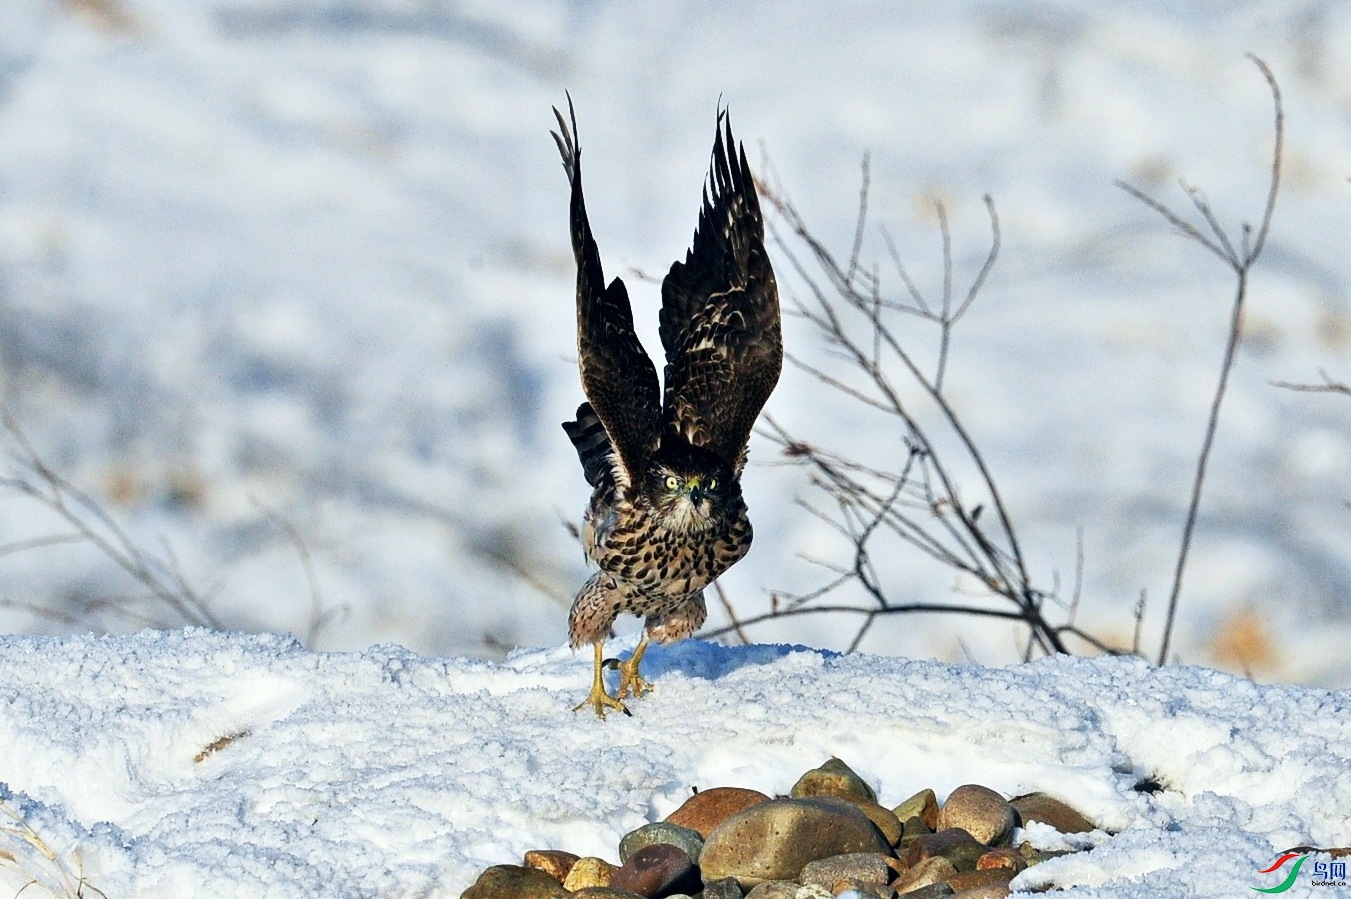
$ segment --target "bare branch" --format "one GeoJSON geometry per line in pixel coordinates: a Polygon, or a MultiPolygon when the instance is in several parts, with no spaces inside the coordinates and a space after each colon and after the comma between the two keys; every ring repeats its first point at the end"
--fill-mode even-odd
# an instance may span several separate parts
{"type": "Polygon", "coordinates": [[[865,152],[861,165],[861,182],[858,205],[858,213],[853,246],[849,259],[848,269],[844,279],[846,283],[852,285],[858,268],[859,257],[865,235],[870,181],[870,174],[869,155],[865,152]]]}
{"type": "MultiPolygon", "coordinates": [[[[945,207],[937,205],[943,268],[941,301],[929,302],[911,278],[890,235],[883,231],[885,244],[908,297],[898,302],[883,295],[877,275],[867,273],[859,258],[866,209],[861,208],[847,264],[843,266],[809,229],[794,206],[779,193],[767,192],[765,197],[780,216],[769,232],[806,289],[805,298],[798,298],[795,311],[816,328],[829,348],[843,357],[844,375],[790,356],[789,361],[829,388],[873,411],[896,417],[904,435],[905,463],[899,472],[861,463],[794,437],[770,420],[768,435],[783,447],[785,458],[811,468],[810,482],[831,501],[825,508],[806,507],[853,546],[849,564],[824,566],[833,574],[828,586],[789,603],[794,614],[808,613],[825,594],[852,582],[868,595],[873,612],[865,617],[850,646],[856,647],[882,613],[925,607],[893,606],[876,568],[872,546],[879,538],[894,538],[983,585],[986,590],[1014,604],[1004,616],[1027,623],[1033,645],[1045,652],[1064,652],[1060,635],[1042,618],[1041,605],[1047,593],[1032,586],[1009,512],[981,451],[943,391],[953,327],[978,296],[997,260],[1000,243],[999,222],[992,199],[985,197],[992,233],[990,251],[959,303],[954,296],[955,271],[951,234],[945,207]],[[936,327],[937,361],[932,376],[922,369],[890,325],[890,314],[914,315],[936,327]],[[967,507],[955,481],[953,466],[976,468],[984,502],[995,510],[999,539],[992,539],[979,522],[981,506],[967,507]],[[903,387],[893,380],[898,369],[938,411],[939,424],[929,425],[910,409],[903,387]],[[956,438],[956,455],[951,462],[934,450],[941,431],[945,447],[956,438]],[[860,326],[867,340],[853,336],[860,326]]],[[[867,165],[859,206],[866,207],[867,165]]],[[[963,611],[967,606],[940,605],[935,609],[963,611]]]]}
{"type": "Polygon", "coordinates": [[[1325,371],[1320,369],[1319,373],[1323,381],[1322,385],[1285,382],[1270,382],[1273,386],[1298,392],[1333,393],[1351,395],[1351,387],[1343,382],[1335,380],[1325,371]]]}
{"type": "Polygon", "coordinates": [[[311,605],[311,609],[304,644],[313,650],[320,633],[331,623],[350,614],[350,606],[342,603],[327,609],[322,593],[312,555],[306,542],[296,526],[275,510],[253,497],[252,504],[276,527],[285,535],[292,546],[300,562],[306,579],[311,605]]]}
{"type": "Polygon", "coordinates": [[[1199,512],[1199,506],[1210,456],[1216,435],[1219,415],[1230,375],[1243,334],[1243,320],[1250,271],[1264,248],[1273,215],[1281,178],[1284,129],[1283,105],[1278,85],[1268,66],[1257,56],[1248,54],[1269,85],[1273,102],[1275,135],[1266,204],[1254,240],[1250,242],[1246,235],[1252,230],[1245,225],[1244,251],[1241,255],[1234,249],[1233,242],[1197,189],[1187,188],[1189,197],[1213,236],[1207,237],[1169,208],[1127,185],[1120,185],[1201,246],[1222,259],[1233,269],[1236,281],[1229,322],[1228,335],[1218,383],[1210,407],[1206,429],[1198,459],[1171,589],[1158,659],[1160,666],[1167,662],[1185,570],[1199,512]]]}

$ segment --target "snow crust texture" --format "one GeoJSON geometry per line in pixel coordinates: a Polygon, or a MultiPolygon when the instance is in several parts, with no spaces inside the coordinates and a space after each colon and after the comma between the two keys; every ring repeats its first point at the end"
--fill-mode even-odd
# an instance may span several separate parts
{"type": "MultiPolygon", "coordinates": [[[[1001,669],[766,645],[730,648],[695,640],[649,651],[655,690],[624,717],[604,722],[569,711],[588,686],[589,658],[560,649],[518,651],[501,663],[425,658],[392,646],[358,653],[312,653],[290,638],[183,631],[107,638],[5,638],[0,644],[0,774],[7,804],[25,818],[66,867],[114,897],[456,897],[483,869],[546,847],[615,859],[620,836],[677,808],[695,787],[735,785],[784,794],[801,772],[837,755],[865,778],[886,805],[931,786],[942,796],[961,783],[980,782],[1011,796],[1041,789],[1087,813],[1101,830],[1069,839],[1032,827],[1023,836],[1048,847],[1065,838],[1094,848],[1025,871],[1015,886],[1068,888],[1081,897],[1231,896],[1263,882],[1257,872],[1290,846],[1346,846],[1351,825],[1344,799],[1351,794],[1351,717],[1346,694],[1306,688],[1262,686],[1197,666],[1154,669],[1126,658],[1054,659],[1001,669]],[[1164,787],[1156,793],[1136,789],[1146,779],[1164,787]]],[[[55,866],[2,829],[0,847],[18,854],[24,874],[3,873],[15,890],[30,876],[55,884],[55,866]]]]}

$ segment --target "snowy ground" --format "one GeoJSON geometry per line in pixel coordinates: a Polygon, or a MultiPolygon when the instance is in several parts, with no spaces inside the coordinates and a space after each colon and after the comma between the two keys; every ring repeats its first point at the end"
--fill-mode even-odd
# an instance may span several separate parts
{"type": "MultiPolygon", "coordinates": [[[[1093,850],[1033,867],[1015,883],[1027,889],[1054,884],[1082,897],[1237,896],[1286,876],[1257,874],[1294,845],[1341,846],[1351,841],[1345,797],[1351,794],[1351,714],[1345,694],[1307,688],[1262,686],[1196,666],[1156,670],[1126,659],[1056,659],[1007,668],[984,668],[783,646],[725,647],[697,641],[653,649],[647,657],[657,690],[606,722],[569,710],[587,691],[589,661],[563,650],[525,650],[501,662],[429,659],[389,646],[358,653],[314,654],[285,638],[189,631],[108,638],[6,638],[0,645],[0,764],[9,788],[5,798],[57,852],[60,863],[111,897],[456,897],[483,869],[545,846],[616,859],[619,836],[678,807],[693,787],[740,785],[775,794],[833,754],[847,761],[891,804],[929,786],[942,796],[961,783],[978,782],[1009,794],[1043,789],[1070,801],[1104,829],[1079,841],[1093,850]],[[1145,777],[1164,785],[1161,793],[1135,791],[1145,777]]],[[[25,873],[55,887],[55,868],[0,824],[0,848],[18,854],[25,873]]],[[[1317,856],[1307,862],[1291,897],[1334,894],[1310,884],[1317,856]]],[[[3,873],[0,882],[17,889],[23,877],[3,873]]],[[[1026,834],[1051,846],[1053,833],[1026,834]]]]}
{"type": "MultiPolygon", "coordinates": [[[[1319,2],[1116,3],[1109,9],[1054,2],[843,5],[825,19],[815,2],[752,5],[229,0],[7,0],[0,23],[0,374],[3,397],[47,463],[101,499],[141,548],[181,569],[227,629],[293,632],[328,650],[396,642],[422,652],[498,657],[513,646],[560,643],[567,603],[585,571],[560,519],[578,516],[586,490],[558,423],[577,403],[564,180],[548,130],[566,87],[577,101],[592,216],[609,271],[627,274],[649,338],[657,288],[632,274],[660,275],[691,235],[720,95],[757,165],[775,177],[826,241],[847,251],[863,153],[872,153],[872,221],[887,228],[920,284],[935,290],[941,277],[932,199],[948,204],[960,278],[969,277],[987,246],[982,194],[995,196],[1005,235],[1001,263],[956,339],[949,388],[1002,483],[1039,582],[1072,580],[1078,531],[1085,547],[1081,623],[1129,643],[1135,598],[1147,590],[1145,646],[1156,646],[1189,480],[1221,354],[1231,286],[1223,269],[1111,184],[1120,177],[1175,200],[1179,176],[1204,188],[1229,226],[1259,214],[1271,137],[1270,97],[1244,51],[1262,54],[1285,89],[1287,173],[1267,258],[1254,276],[1248,331],[1219,434],[1176,645],[1182,658],[1272,679],[1345,686],[1351,568],[1349,401],[1278,390],[1270,382],[1351,377],[1349,295],[1351,8],[1319,2]],[[277,518],[294,526],[314,564],[323,628],[296,547],[277,518]]],[[[836,536],[792,503],[808,490],[802,469],[772,465],[773,448],[757,438],[745,484],[758,544],[723,581],[742,616],[765,610],[771,591],[806,591],[826,578],[808,559],[841,560],[836,536]]],[[[0,627],[10,631],[136,630],[143,620],[109,611],[140,592],[98,553],[65,545],[0,555],[0,627]]],[[[800,435],[879,462],[896,453],[894,432],[864,429],[805,376],[789,372],[768,410],[800,435]]],[[[966,620],[935,618],[874,628],[865,649],[995,664],[1016,656],[1016,633],[966,620]]],[[[970,590],[942,570],[900,553],[886,563],[896,599],[934,601],[970,590]]],[[[0,495],[0,547],[63,531],[27,500],[0,495]]],[[[821,619],[758,629],[751,637],[843,647],[855,622],[821,619]]],[[[788,323],[788,349],[819,362],[822,348],[800,322],[788,323]]],[[[171,626],[182,617],[150,604],[138,615],[171,626]]],[[[877,231],[865,252],[886,260],[877,231]]]]}
{"type": "MultiPolygon", "coordinates": [[[[562,649],[508,650],[562,644],[567,601],[586,573],[561,520],[579,514],[586,490],[559,423],[578,403],[564,178],[548,130],[566,88],[576,98],[592,219],[609,272],[626,274],[648,346],[655,346],[654,283],[690,238],[720,95],[755,165],[786,190],[824,241],[848,252],[863,153],[871,153],[872,221],[886,227],[916,279],[931,290],[942,281],[933,199],[949,208],[959,278],[970,277],[987,247],[983,194],[996,198],[1005,239],[1000,263],[955,343],[949,390],[996,472],[1040,581],[1072,579],[1077,532],[1085,550],[1080,623],[1129,642],[1135,598],[1146,589],[1145,646],[1155,646],[1196,451],[1222,351],[1231,283],[1217,264],[1112,185],[1117,178],[1179,200],[1178,178],[1203,187],[1227,225],[1259,215],[1271,145],[1271,102],[1247,50],[1269,62],[1285,94],[1287,167],[1267,255],[1252,279],[1247,339],[1234,372],[1187,582],[1177,650],[1183,659],[1276,680],[1348,688],[1351,593],[1351,400],[1278,390],[1272,381],[1351,380],[1351,116],[1351,6],[1308,0],[1097,4],[960,0],[939,4],[775,4],[197,0],[4,0],[0,14],[0,395],[45,461],[104,505],[136,545],[195,584],[224,629],[300,633],[317,655],[279,637],[6,638],[0,645],[0,774],[15,809],[109,896],[454,896],[481,867],[541,845],[609,854],[619,833],[671,810],[691,786],[733,783],[775,792],[834,753],[892,798],[973,781],[1011,792],[1051,788],[1117,833],[1090,853],[1031,872],[1090,896],[1237,895],[1292,844],[1350,845],[1351,746],[1345,693],[1256,685],[1207,670],[1063,659],[1010,668],[959,666],[885,656],[1000,663],[1016,657],[1016,633],[966,619],[916,618],[874,627],[861,657],[834,657],[854,622],[824,619],[755,629],[752,639],[810,644],[813,650],[687,644],[650,655],[660,688],[633,719],[597,725],[568,711],[584,692],[588,659],[562,649]],[[1168,787],[1156,796],[1132,791],[1142,775],[1168,787]]],[[[183,623],[89,547],[25,543],[66,532],[29,499],[0,493],[0,630],[55,634],[183,623]]],[[[771,591],[806,591],[826,576],[806,559],[841,559],[833,533],[794,504],[807,479],[757,437],[745,483],[757,545],[723,582],[743,617],[765,609],[771,591]]],[[[872,460],[895,453],[895,433],[867,429],[800,373],[788,372],[768,410],[799,435],[872,460]]],[[[881,561],[897,600],[933,601],[970,592],[947,573],[900,554],[881,561]]],[[[816,362],[828,358],[800,322],[787,323],[789,350],[816,362]]],[[[887,258],[876,231],[864,253],[887,258]]]]}

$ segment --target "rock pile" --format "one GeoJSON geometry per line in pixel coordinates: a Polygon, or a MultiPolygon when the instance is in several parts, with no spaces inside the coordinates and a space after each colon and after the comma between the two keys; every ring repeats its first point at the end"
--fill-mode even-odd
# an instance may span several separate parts
{"type": "Polygon", "coordinates": [[[1028,822],[1040,822],[1064,833],[1090,832],[1095,825],[1067,804],[1039,792],[1008,801],[992,789],[972,784],[956,788],[940,808],[933,790],[925,789],[890,809],[879,803],[875,792],[841,760],[834,758],[801,776],[787,797],[772,798],[752,789],[721,787],[696,792],[664,821],[645,825],[626,835],[619,846],[619,865],[554,849],[528,851],[520,864],[488,868],[460,899],[893,899],[984,898],[1009,896],[1009,882],[1023,869],[1050,856],[1027,845],[1012,846],[1015,829],[1028,822]]]}

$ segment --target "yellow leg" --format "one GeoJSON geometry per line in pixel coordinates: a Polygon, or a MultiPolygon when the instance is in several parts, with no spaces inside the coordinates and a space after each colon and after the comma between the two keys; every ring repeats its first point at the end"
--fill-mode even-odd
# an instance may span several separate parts
{"type": "Polygon", "coordinates": [[[648,634],[644,632],[632,655],[627,661],[617,663],[617,668],[620,673],[620,681],[617,691],[616,698],[620,700],[631,694],[635,698],[640,698],[652,689],[650,683],[641,677],[638,669],[649,642],[648,634]]]}
{"type": "Polygon", "coordinates": [[[619,699],[611,696],[605,691],[602,676],[604,664],[603,657],[603,640],[598,640],[594,645],[594,662],[592,687],[587,698],[573,709],[574,713],[588,705],[592,707],[599,718],[605,719],[607,708],[618,710],[629,716],[629,711],[619,699]]]}

